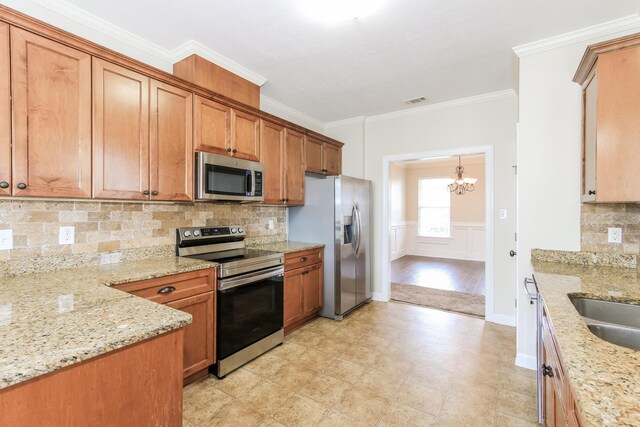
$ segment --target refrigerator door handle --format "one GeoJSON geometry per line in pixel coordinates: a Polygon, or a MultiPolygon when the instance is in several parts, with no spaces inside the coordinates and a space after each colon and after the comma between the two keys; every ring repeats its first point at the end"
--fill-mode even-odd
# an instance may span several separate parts
{"type": "Polygon", "coordinates": [[[357,219],[357,242],[356,253],[356,257],[359,256],[360,252],[361,243],[362,229],[362,224],[359,206],[357,202],[354,203],[355,208],[355,212],[357,219]]]}
{"type": "Polygon", "coordinates": [[[357,256],[359,241],[360,236],[359,235],[359,229],[357,225],[358,218],[357,215],[357,207],[355,202],[354,201],[352,208],[352,225],[354,229],[354,235],[352,241],[352,246],[354,254],[357,256]]]}

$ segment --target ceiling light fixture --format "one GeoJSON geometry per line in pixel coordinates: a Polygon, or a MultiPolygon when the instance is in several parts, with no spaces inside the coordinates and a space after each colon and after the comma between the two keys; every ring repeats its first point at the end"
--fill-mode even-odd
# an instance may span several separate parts
{"type": "Polygon", "coordinates": [[[449,191],[457,195],[462,195],[475,189],[476,178],[463,178],[464,169],[461,165],[461,158],[462,157],[458,156],[459,160],[459,165],[456,167],[455,172],[456,178],[451,178],[447,187],[449,191]]]}
{"type": "Polygon", "coordinates": [[[370,14],[379,8],[383,0],[299,0],[298,3],[300,8],[309,16],[317,20],[330,23],[340,22],[363,17],[370,14]]]}

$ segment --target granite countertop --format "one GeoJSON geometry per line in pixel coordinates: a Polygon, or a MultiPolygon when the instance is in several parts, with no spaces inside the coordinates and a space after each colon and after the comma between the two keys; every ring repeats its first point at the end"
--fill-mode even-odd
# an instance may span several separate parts
{"type": "Polygon", "coordinates": [[[631,426],[640,426],[640,352],[606,342],[592,334],[572,304],[567,294],[572,294],[589,298],[640,304],[640,275],[638,269],[591,265],[576,265],[534,260],[532,262],[540,291],[545,301],[556,335],[582,426],[600,426],[604,425],[631,426]]]}
{"type": "Polygon", "coordinates": [[[285,242],[281,242],[269,244],[263,244],[255,245],[251,246],[252,248],[259,249],[275,251],[276,252],[289,253],[313,249],[319,248],[323,248],[325,245],[321,243],[312,243],[302,242],[289,241],[285,242]]]}
{"type": "Polygon", "coordinates": [[[185,326],[192,321],[189,314],[107,287],[115,285],[214,267],[214,263],[172,256],[167,257],[17,276],[0,276],[0,390],[47,373],[185,326]]]}

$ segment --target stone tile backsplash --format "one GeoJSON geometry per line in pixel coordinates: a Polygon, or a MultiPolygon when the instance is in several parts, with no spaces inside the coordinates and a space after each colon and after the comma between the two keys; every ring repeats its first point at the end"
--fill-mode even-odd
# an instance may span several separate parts
{"type": "Polygon", "coordinates": [[[589,252],[604,252],[624,254],[640,254],[640,205],[634,204],[581,204],[581,250],[589,252]],[[622,229],[622,244],[608,243],[608,227],[618,227],[622,229]]]}
{"type": "Polygon", "coordinates": [[[90,254],[109,252],[131,253],[140,248],[155,248],[150,252],[163,253],[170,252],[175,242],[175,228],[206,225],[244,225],[247,231],[247,243],[273,243],[286,241],[286,207],[201,203],[189,204],[100,202],[0,200],[0,229],[13,229],[14,250],[0,250],[0,262],[14,261],[53,256],[62,259],[77,255],[86,258],[90,254]],[[59,226],[75,226],[75,244],[58,245],[59,226]],[[274,228],[270,230],[267,225],[270,218],[274,221],[274,228]]]}

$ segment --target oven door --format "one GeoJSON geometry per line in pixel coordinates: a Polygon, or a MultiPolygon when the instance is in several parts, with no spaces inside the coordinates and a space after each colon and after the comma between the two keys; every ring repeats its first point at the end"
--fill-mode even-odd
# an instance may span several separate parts
{"type": "Polygon", "coordinates": [[[281,266],[267,271],[254,272],[218,281],[217,304],[217,360],[222,360],[283,328],[283,292],[284,270],[281,266]]]}

